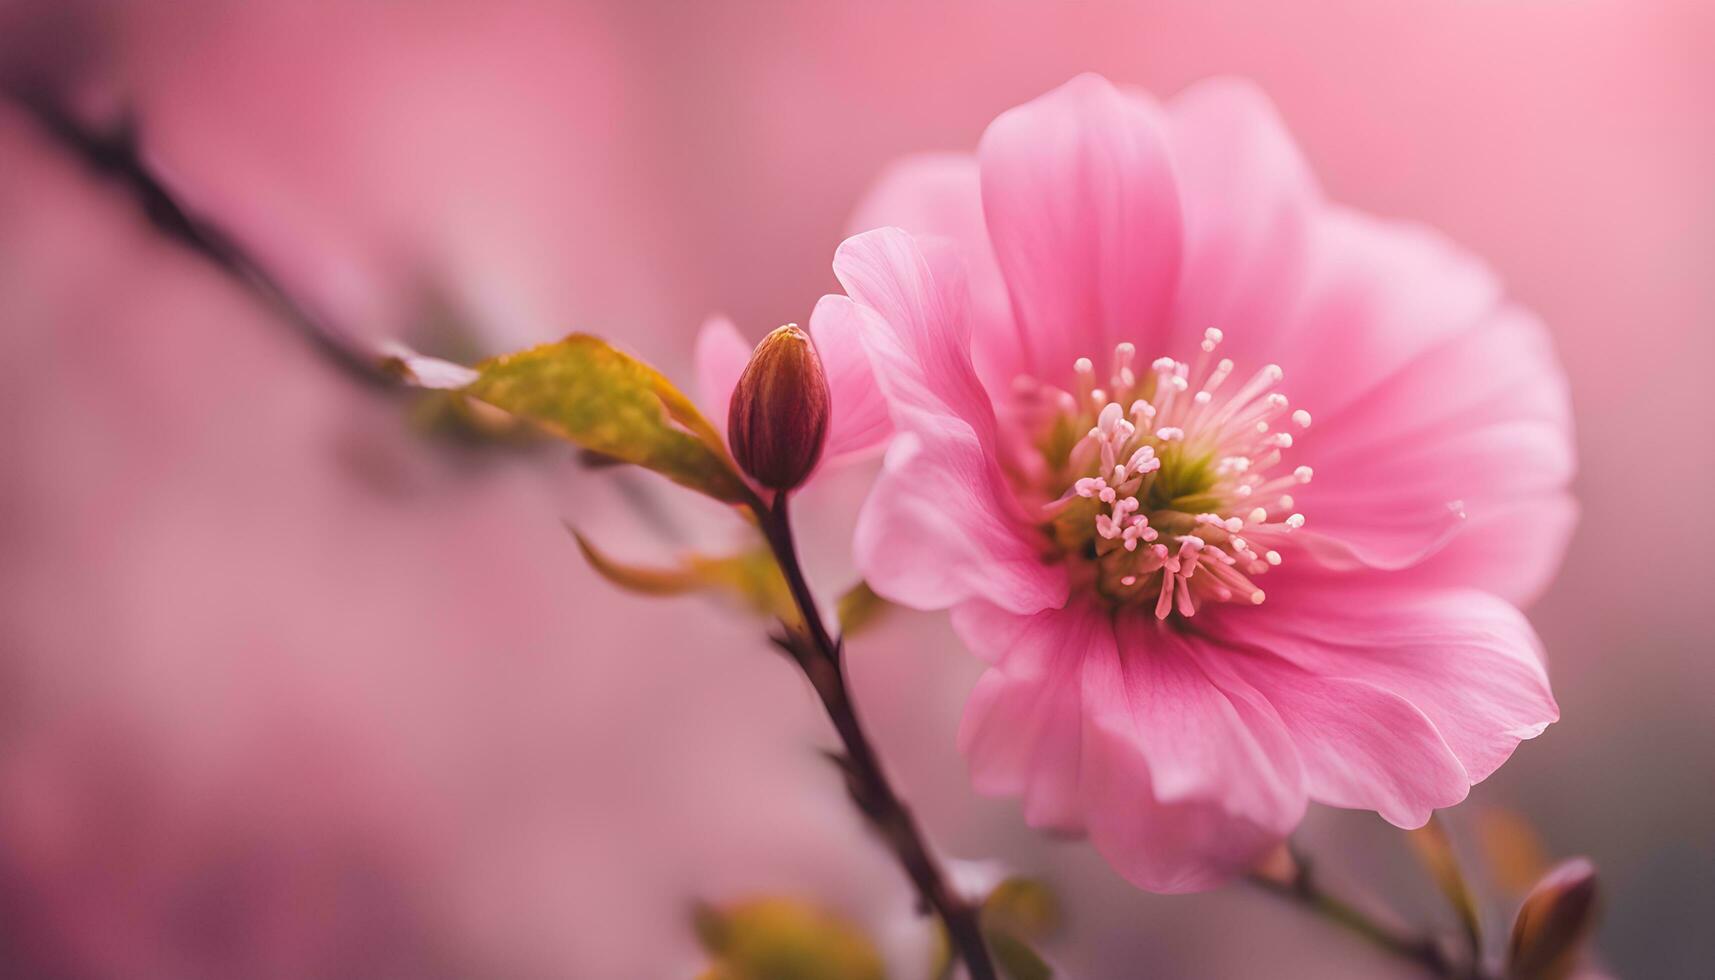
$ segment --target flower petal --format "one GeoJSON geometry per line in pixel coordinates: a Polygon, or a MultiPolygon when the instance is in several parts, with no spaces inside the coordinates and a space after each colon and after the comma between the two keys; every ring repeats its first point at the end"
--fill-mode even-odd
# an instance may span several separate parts
{"type": "Polygon", "coordinates": [[[856,320],[864,314],[847,296],[828,295],[819,301],[811,316],[810,333],[823,364],[830,393],[832,412],[823,458],[824,464],[863,455],[880,448],[893,433],[885,399],[877,384],[861,339],[861,329],[856,320]]]}
{"type": "Polygon", "coordinates": [[[1183,213],[1184,254],[1172,335],[1150,352],[1181,357],[1194,350],[1209,326],[1219,327],[1226,337],[1223,353],[1255,368],[1273,355],[1260,352],[1278,331],[1282,310],[1290,309],[1301,291],[1307,266],[1310,228],[1322,200],[1314,179],[1268,97],[1255,85],[1239,79],[1210,79],[1189,87],[1166,106],[1183,213]]]}
{"type": "Polygon", "coordinates": [[[1232,647],[1204,652],[1203,663],[1213,676],[1239,676],[1262,693],[1278,713],[1290,734],[1303,766],[1309,797],[1329,805],[1373,810],[1400,827],[1417,827],[1425,823],[1434,809],[1453,805],[1467,796],[1470,783],[1466,771],[1426,715],[1405,698],[1365,679],[1317,674],[1264,650],[1232,647]]]}
{"type": "Polygon", "coordinates": [[[1097,75],[1082,75],[1040,98],[1002,114],[987,128],[979,148],[984,213],[996,256],[1009,289],[1020,332],[1020,344],[1039,379],[1064,384],[1077,357],[1105,358],[1120,341],[1143,342],[1142,350],[1153,350],[1152,336],[1140,336],[1140,330],[1164,330],[1180,268],[1181,222],[1179,197],[1159,110],[1145,96],[1123,93],[1097,75]]]}
{"type": "Polygon", "coordinates": [[[1078,792],[1082,754],[1081,672],[1084,659],[1092,649],[1114,645],[1112,627],[1092,605],[1049,610],[1025,618],[981,602],[971,602],[954,609],[954,628],[973,651],[997,665],[982,676],[967,703],[959,734],[959,746],[969,763],[973,789],[986,795],[1022,797],[1026,822],[1036,828],[1078,834],[1084,827],[1078,792]]]}
{"type": "Polygon", "coordinates": [[[1280,310],[1270,345],[1256,352],[1285,368],[1285,390],[1320,422],[1330,421],[1367,394],[1383,388],[1418,357],[1486,324],[1500,308],[1500,286],[1488,267],[1431,229],[1409,223],[1386,221],[1326,203],[1311,228],[1310,257],[1300,295],[1290,307],[1280,310]]]}
{"type": "Polygon", "coordinates": [[[860,513],[853,541],[854,558],[866,581],[879,594],[899,604],[918,609],[944,609],[972,599],[984,599],[1015,614],[1027,614],[1064,605],[1069,589],[1064,565],[1044,563],[1028,527],[1006,516],[1017,504],[1009,499],[993,462],[968,424],[951,416],[918,416],[907,426],[895,415],[899,430],[887,449],[882,469],[860,513]]]}
{"type": "Polygon", "coordinates": [[[1213,683],[1184,638],[1141,617],[1115,617],[1099,604],[1080,602],[1024,618],[976,602],[956,609],[953,622],[962,639],[995,665],[980,680],[967,707],[959,738],[979,793],[1022,796],[1027,823],[1034,827],[1069,832],[1087,831],[1093,843],[1128,880],[1153,891],[1174,892],[1211,888],[1243,870],[1296,825],[1306,802],[1291,741],[1267,702],[1242,680],[1213,683]]]}
{"type": "Polygon", "coordinates": [[[1581,509],[1571,494],[1564,489],[1506,502],[1470,495],[1466,505],[1468,517],[1455,537],[1420,564],[1403,573],[1412,583],[1440,587],[1475,587],[1493,593],[1513,604],[1525,606],[1536,599],[1558,572],[1581,509]]]}
{"type": "Polygon", "coordinates": [[[1019,346],[1008,294],[990,243],[982,211],[980,174],[976,157],[970,154],[932,153],[906,157],[888,167],[857,208],[850,226],[853,233],[888,226],[901,227],[922,241],[927,238],[946,239],[965,266],[971,305],[972,357],[976,370],[990,391],[1002,391],[1015,375],[1030,369],[1019,346]]]}
{"type": "Polygon", "coordinates": [[[1521,602],[1539,592],[1558,563],[1576,514],[1564,492],[1574,469],[1568,390],[1544,328],[1524,311],[1506,307],[1402,366],[1389,380],[1329,418],[1318,418],[1293,449],[1295,459],[1313,467],[1315,479],[1295,495],[1314,532],[1342,541],[1359,561],[1376,567],[1399,568],[1429,561],[1421,580],[1477,586],[1521,602]]]}
{"type": "Polygon", "coordinates": [[[1249,686],[1230,678],[1218,684],[1201,666],[1195,639],[1141,616],[1118,616],[1115,647],[1095,646],[1086,654],[1083,678],[1084,726],[1081,791],[1091,843],[1132,883],[1156,892],[1185,892],[1212,888],[1246,869],[1299,823],[1306,804],[1303,777],[1292,741],[1270,704],[1249,686]]]}
{"type": "Polygon", "coordinates": [[[995,423],[992,405],[971,364],[968,295],[956,268],[942,264],[933,270],[919,245],[908,233],[896,228],[883,228],[848,238],[835,253],[834,272],[852,300],[875,311],[889,330],[871,331],[865,343],[874,370],[896,418],[900,412],[951,416],[964,421],[985,447],[993,445],[995,423]]]}
{"type": "Polygon", "coordinates": [[[866,579],[879,594],[912,608],[937,609],[979,597],[1018,614],[1063,605],[1068,589],[1065,569],[1041,561],[1038,533],[1025,518],[996,463],[994,411],[970,363],[963,282],[946,280],[953,270],[941,265],[933,269],[909,234],[890,227],[855,236],[839,247],[834,271],[865,314],[852,318],[897,432],[884,459],[884,466],[861,512],[854,539],[854,555],[866,579]]]}
{"type": "MultiPolygon", "coordinates": [[[[1343,576],[1310,576],[1271,590],[1267,604],[1247,610],[1221,610],[1206,625],[1222,644],[1263,650],[1314,678],[1360,681],[1399,696],[1423,713],[1474,784],[1487,777],[1507,759],[1521,740],[1534,737],[1559,717],[1536,636],[1523,615],[1501,598],[1471,589],[1419,589],[1394,585],[1356,585],[1343,576]]],[[[1282,717],[1309,710],[1301,675],[1276,669],[1273,682],[1254,681],[1272,701],[1279,690],[1282,717]]],[[[1313,796],[1339,804],[1351,787],[1339,790],[1326,780],[1313,786],[1313,796]]],[[[1419,790],[1425,800],[1447,788],[1424,787],[1419,790]]],[[[1383,815],[1404,825],[1403,814],[1383,811],[1383,815]]],[[[1378,797],[1392,791],[1380,784],[1372,790],[1378,797]]],[[[1384,731],[1377,738],[1400,738],[1384,731]]],[[[1426,770],[1414,778],[1430,778],[1426,770]]]]}
{"type": "Polygon", "coordinates": [[[693,355],[700,405],[706,409],[708,420],[724,437],[728,418],[731,397],[752,353],[753,345],[747,342],[730,319],[722,316],[711,316],[704,322],[697,335],[693,355]]]}

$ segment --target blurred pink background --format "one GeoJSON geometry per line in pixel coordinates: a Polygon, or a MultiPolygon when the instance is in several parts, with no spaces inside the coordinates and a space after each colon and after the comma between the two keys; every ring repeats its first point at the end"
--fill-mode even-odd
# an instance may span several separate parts
{"type": "MultiPolygon", "coordinates": [[[[1530,818],[1553,853],[1592,855],[1609,891],[1602,955],[1620,976],[1704,977],[1715,958],[1715,748],[1711,525],[1680,491],[1715,484],[1709,449],[1715,409],[1715,7],[1692,0],[1086,4],[63,3],[0,1],[0,60],[6,72],[52,71],[93,117],[135,108],[147,151],[184,194],[233,230],[302,294],[355,328],[455,355],[423,322],[430,297],[472,325],[474,345],[493,352],[583,329],[611,336],[689,383],[689,337],[708,312],[727,311],[750,336],[809,314],[855,202],[886,162],[912,150],[969,149],[993,115],[1087,69],[1166,94],[1210,73],[1251,75],[1270,92],[1334,199],[1435,224],[1493,262],[1514,295],[1549,322],[1574,385],[1585,517],[1559,582],[1531,613],[1549,648],[1562,718],[1452,814],[1467,843],[1480,807],[1504,804],[1530,818]]],[[[742,615],[696,600],[651,601],[617,594],[584,569],[558,522],[598,523],[634,557],[649,540],[610,477],[580,473],[566,453],[507,454],[430,440],[411,430],[398,403],[352,386],[229,280],[154,233],[124,196],[74,163],[11,104],[0,104],[0,851],[0,961],[27,977],[673,977],[699,969],[688,902],[769,892],[815,896],[871,928],[907,977],[925,946],[897,871],[865,836],[813,748],[829,738],[806,689],[742,615]]],[[[993,857],[1051,880],[1069,903],[1069,931],[1048,951],[1072,976],[1377,976],[1394,967],[1347,939],[1243,889],[1171,900],[1134,892],[1082,847],[1032,837],[1011,805],[972,796],[951,738],[976,667],[937,618],[897,615],[853,650],[866,717],[931,832],[952,856],[993,857]]],[[[1375,816],[1316,811],[1304,837],[1339,876],[1431,917],[1437,907],[1399,838],[1375,816]]],[[[863,489],[858,478],[823,491],[817,509],[837,530],[863,489]]],[[[845,567],[835,530],[821,533],[814,562],[831,583],[845,567]]],[[[672,522],[694,530],[708,514],[667,494],[672,522]]]]}

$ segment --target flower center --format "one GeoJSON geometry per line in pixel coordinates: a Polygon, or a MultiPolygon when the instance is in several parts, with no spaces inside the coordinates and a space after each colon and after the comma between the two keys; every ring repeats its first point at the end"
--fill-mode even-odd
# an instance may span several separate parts
{"type": "Polygon", "coordinates": [[[1210,328],[1194,365],[1163,356],[1138,373],[1133,344],[1119,344],[1103,385],[1090,358],[1080,358],[1074,366],[1077,391],[1068,392],[1027,377],[1018,378],[1002,418],[1019,438],[1008,442],[1005,463],[1027,504],[1037,504],[1054,556],[1071,564],[1078,581],[1116,606],[1152,606],[1156,617],[1192,616],[1205,601],[1261,604],[1266,596],[1254,580],[1281,563],[1280,539],[1305,523],[1288,490],[1312,479],[1309,466],[1287,469],[1281,459],[1294,441],[1286,426],[1308,427],[1311,417],[1274,390],[1284,375],[1277,365],[1267,365],[1243,383],[1233,383],[1234,362],[1212,357],[1223,335],[1210,328]]]}

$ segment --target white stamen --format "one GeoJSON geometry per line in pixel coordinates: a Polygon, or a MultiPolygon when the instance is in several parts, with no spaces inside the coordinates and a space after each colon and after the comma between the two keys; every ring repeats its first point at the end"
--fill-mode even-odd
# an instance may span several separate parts
{"type": "Polygon", "coordinates": [[[1205,330],[1192,363],[1162,356],[1134,373],[1138,349],[1129,342],[1114,346],[1109,375],[1099,376],[1091,358],[1075,359],[1073,394],[1023,377],[1013,381],[1019,409],[1003,417],[1004,424],[1046,425],[1045,409],[1059,405],[1075,431],[1087,431],[1063,458],[1047,457],[1032,469],[1043,430],[1033,428],[1018,461],[1007,472],[1030,483],[1063,473],[1071,487],[1041,509],[1045,522],[1083,513],[1087,537],[1067,547],[1070,561],[1087,552],[1102,566],[1097,586],[1115,603],[1153,602],[1158,617],[1193,616],[1205,602],[1263,602],[1264,594],[1251,579],[1282,563],[1281,553],[1266,546],[1305,524],[1286,490],[1311,481],[1312,467],[1282,465],[1283,455],[1295,444],[1292,432],[1309,426],[1309,412],[1292,408],[1285,393],[1274,390],[1285,374],[1277,364],[1266,365],[1233,390],[1222,387],[1235,370],[1233,360],[1211,356],[1225,336],[1217,327],[1205,330]],[[1196,447],[1194,456],[1180,451],[1161,453],[1174,442],[1196,447]]]}

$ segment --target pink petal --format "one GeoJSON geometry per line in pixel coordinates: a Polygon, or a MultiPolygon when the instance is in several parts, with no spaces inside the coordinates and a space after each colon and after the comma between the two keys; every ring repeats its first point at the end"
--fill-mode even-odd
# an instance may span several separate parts
{"type": "MultiPolygon", "coordinates": [[[[1328,564],[1404,568],[1459,540],[1461,509],[1475,523],[1509,510],[1507,495],[1484,493],[1488,471],[1471,452],[1438,442],[1522,417],[1545,419],[1564,429],[1564,413],[1544,412],[1541,403],[1564,404],[1563,381],[1545,344],[1517,329],[1496,330],[1505,320],[1487,272],[1430,235],[1337,214],[1318,227],[1323,204],[1313,178],[1266,97],[1249,83],[1218,79],[1189,88],[1168,107],[1185,217],[1185,267],[1171,348],[1189,350],[1208,324],[1224,331],[1223,353],[1251,367],[1274,360],[1288,366],[1286,390],[1318,420],[1293,451],[1293,462],[1312,465],[1318,478],[1295,496],[1312,521],[1303,541],[1328,564]],[[1307,335],[1332,329],[1335,345],[1306,342],[1307,335]],[[1311,262],[1311,246],[1333,249],[1311,262]],[[1446,272],[1452,289],[1436,282],[1446,272]],[[1320,363],[1303,355],[1321,351],[1320,363]]],[[[1468,582],[1522,596],[1538,586],[1564,543],[1564,519],[1539,534],[1537,521],[1483,527],[1506,543],[1472,549],[1457,569],[1478,573],[1468,582]],[[1512,553],[1518,561],[1490,561],[1512,553]]],[[[1550,493],[1566,479],[1564,462],[1521,451],[1550,493]]]]}
{"type": "Polygon", "coordinates": [[[1383,388],[1413,360],[1487,323],[1500,306],[1499,284],[1487,267],[1433,230],[1402,222],[1389,222],[1333,205],[1324,205],[1311,229],[1310,257],[1301,293],[1291,307],[1282,310],[1269,346],[1257,352],[1285,368],[1284,390],[1320,422],[1330,421],[1365,395],[1383,388]]]}
{"type": "Polygon", "coordinates": [[[1057,383],[1070,376],[1073,362],[1084,355],[1103,361],[1120,341],[1140,342],[1141,350],[1154,350],[1153,338],[1139,332],[1165,327],[1180,269],[1181,218],[1179,198],[1159,110],[1144,96],[1122,93],[1097,75],[1082,75],[1036,100],[1002,114],[988,128],[979,147],[984,212],[996,256],[1007,283],[1020,328],[1020,344],[1037,377],[1057,383]]]}
{"type": "Polygon", "coordinates": [[[729,318],[711,315],[704,323],[697,334],[693,356],[700,406],[716,429],[725,435],[731,396],[752,354],[753,345],[745,339],[729,318]]]}
{"type": "Polygon", "coordinates": [[[971,602],[954,609],[954,627],[971,650],[997,663],[982,676],[967,703],[959,735],[960,750],[968,758],[973,789],[987,795],[1023,797],[1025,821],[1033,827],[1071,833],[1083,831],[1083,818],[1078,796],[1082,751],[1082,665],[1089,650],[1114,644],[1111,626],[1089,606],[1050,610],[1028,617],[1011,614],[985,603],[971,602]]]}
{"type": "Polygon", "coordinates": [[[995,425],[992,405],[971,364],[968,295],[957,266],[943,263],[932,269],[921,248],[909,234],[897,228],[884,228],[854,236],[841,244],[834,259],[834,272],[852,300],[875,311],[888,329],[868,333],[875,343],[865,341],[873,367],[896,417],[901,410],[956,417],[964,422],[986,446],[992,446],[995,425]]]}
{"type": "Polygon", "coordinates": [[[1183,638],[1140,617],[1115,618],[1093,602],[1021,617],[981,604],[962,605],[953,616],[961,638],[995,664],[978,682],[959,733],[979,793],[1023,796],[1026,820],[1034,827],[1070,832],[1087,830],[1094,844],[1129,880],[1152,891],[1173,892],[1212,888],[1248,867],[1298,823],[1306,804],[1292,743],[1265,700],[1241,680],[1217,687],[1183,638]]]}
{"type": "Polygon", "coordinates": [[[947,240],[965,264],[972,312],[973,363],[989,391],[1002,391],[1014,376],[1029,369],[1019,349],[1008,294],[991,246],[983,216],[979,169],[975,155],[939,153],[906,157],[886,169],[856,211],[850,227],[854,233],[886,226],[902,227],[921,241],[929,237],[947,240]]]}
{"type": "MultiPolygon", "coordinates": [[[[1359,681],[1399,696],[1419,710],[1464,769],[1469,783],[1480,782],[1506,760],[1521,740],[1534,737],[1559,717],[1536,638],[1527,621],[1514,607],[1493,595],[1470,589],[1425,590],[1387,585],[1354,585],[1347,576],[1311,576],[1271,590],[1266,605],[1247,610],[1224,610],[1207,625],[1220,644],[1267,652],[1298,671],[1260,667],[1254,658],[1241,663],[1274,679],[1251,678],[1288,719],[1304,711],[1303,727],[1317,727],[1306,691],[1319,678],[1359,681]]],[[[1342,805],[1372,805],[1387,799],[1383,815],[1405,826],[1417,822],[1429,800],[1451,793],[1443,775],[1422,767],[1433,746],[1402,746],[1389,774],[1376,773],[1370,799],[1352,802],[1365,766],[1387,760],[1385,747],[1353,752],[1343,782],[1315,782],[1312,796],[1342,805]],[[1417,810],[1406,814],[1401,779],[1436,781],[1418,786],[1417,810]]],[[[1363,710],[1379,717],[1374,697],[1348,688],[1325,697],[1354,696],[1373,705],[1363,710]]],[[[1413,727],[1375,731],[1378,740],[1399,739],[1413,727]]],[[[1312,777],[1333,775],[1308,764],[1312,777]]]]}
{"type": "Polygon", "coordinates": [[[840,246],[834,269],[853,300],[866,309],[845,321],[856,328],[897,432],[855,530],[854,555],[868,582],[882,595],[913,608],[943,608],[979,597],[1013,612],[1028,613],[1064,604],[1068,588],[1064,566],[1042,562],[1037,535],[1013,498],[994,456],[995,422],[992,407],[970,363],[964,286],[946,265],[933,268],[908,233],[890,228],[857,235],[840,246]]]}
{"type": "Polygon", "coordinates": [[[1412,583],[1443,587],[1475,587],[1523,607],[1538,598],[1559,569],[1581,509],[1569,491],[1561,490],[1544,495],[1517,499],[1509,503],[1474,497],[1466,504],[1469,517],[1448,544],[1404,574],[1412,583]]]}
{"type": "Polygon", "coordinates": [[[861,341],[860,328],[856,321],[863,313],[848,297],[829,295],[819,301],[811,317],[809,330],[824,367],[830,392],[832,412],[823,458],[825,464],[865,455],[883,446],[893,432],[885,399],[876,382],[861,341]]]}
{"type": "Polygon", "coordinates": [[[1289,731],[1303,766],[1309,796],[1319,802],[1336,806],[1373,810],[1402,828],[1422,826],[1432,811],[1464,800],[1470,784],[1466,771],[1427,716],[1407,699],[1367,680],[1338,676],[1321,676],[1264,650],[1233,647],[1204,650],[1201,661],[1214,677],[1241,677],[1266,697],[1289,731]]]}
{"type": "Polygon", "coordinates": [[[1428,560],[1437,570],[1425,573],[1422,580],[1480,587],[1518,601],[1538,593],[1557,564],[1576,514],[1564,492],[1574,467],[1567,388],[1543,327],[1531,316],[1515,309],[1498,309],[1463,332],[1401,366],[1388,381],[1326,419],[1319,417],[1294,447],[1294,459],[1314,467],[1315,479],[1295,495],[1314,532],[1340,540],[1360,562],[1395,569],[1428,560]],[[1445,549],[1446,559],[1428,557],[1445,549]]]}
{"type": "Polygon", "coordinates": [[[1307,266],[1310,226],[1322,202],[1314,178],[1267,96],[1252,83],[1235,79],[1214,79],[1192,85],[1168,104],[1168,123],[1183,212],[1184,236],[1183,272],[1178,291],[1174,330],[1155,354],[1187,357],[1210,325],[1221,328],[1226,338],[1223,353],[1254,369],[1273,358],[1265,350],[1279,330],[1282,311],[1291,309],[1301,291],[1307,266]]]}
{"type": "Polygon", "coordinates": [[[1219,685],[1200,667],[1196,640],[1141,616],[1124,616],[1117,619],[1117,648],[1096,646],[1087,653],[1082,684],[1085,715],[1081,789],[1090,841],[1130,882],[1156,892],[1184,892],[1212,888],[1248,868],[1298,824],[1306,805],[1303,778],[1292,740],[1269,703],[1246,685],[1230,679],[1219,685]]]}
{"type": "Polygon", "coordinates": [[[979,598],[1014,613],[1026,614],[1063,605],[1069,590],[1064,565],[1043,563],[1029,527],[1009,516],[1016,504],[1008,498],[993,461],[967,423],[950,416],[916,415],[904,419],[894,414],[899,431],[888,447],[882,470],[859,515],[853,546],[855,560],[866,581],[882,596],[913,609],[941,609],[979,598]]]}

